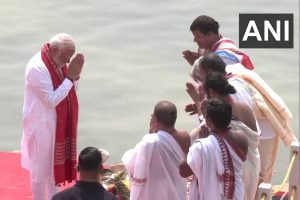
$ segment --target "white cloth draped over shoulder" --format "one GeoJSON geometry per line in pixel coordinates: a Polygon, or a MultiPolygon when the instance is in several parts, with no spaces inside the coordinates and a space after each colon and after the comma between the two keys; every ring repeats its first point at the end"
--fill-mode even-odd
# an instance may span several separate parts
{"type": "Polygon", "coordinates": [[[236,76],[242,79],[247,85],[250,89],[253,95],[254,103],[254,108],[253,110],[257,119],[261,118],[263,119],[267,118],[270,122],[276,133],[282,140],[286,146],[290,146],[291,142],[297,140],[291,127],[289,121],[293,117],[290,111],[280,96],[276,94],[274,90],[268,86],[268,85],[258,74],[253,71],[243,68],[241,64],[237,63],[238,64],[230,65],[226,65],[226,71],[231,73],[236,76]]]}
{"type": "MultiPolygon", "coordinates": [[[[21,142],[21,166],[29,171],[32,182],[40,182],[49,181],[49,179],[54,179],[53,166],[54,150],[56,127],[56,112],[55,108],[68,94],[73,85],[71,81],[65,78],[63,82],[56,90],[54,90],[51,78],[46,66],[43,62],[41,56],[41,52],[38,52],[29,62],[26,68],[25,75],[25,87],[23,111],[23,134],[21,142]]],[[[77,90],[78,81],[73,82],[77,90]]]]}
{"type": "Polygon", "coordinates": [[[242,131],[246,136],[248,140],[248,148],[247,159],[244,164],[243,167],[243,173],[242,180],[244,184],[245,197],[244,200],[254,200],[256,194],[258,183],[261,164],[260,166],[260,155],[258,150],[259,142],[259,134],[256,132],[250,129],[250,128],[240,121],[231,120],[230,127],[235,131],[242,131]]]}
{"type": "MultiPolygon", "coordinates": [[[[233,76],[228,79],[228,82],[236,89],[236,93],[230,95],[235,101],[244,103],[245,104],[252,110],[253,110],[254,104],[253,96],[251,91],[248,87],[246,83],[241,79],[237,77],[233,76]]],[[[261,137],[262,133],[260,125],[260,121],[261,120],[257,119],[256,120],[257,133],[258,133],[261,137]]]]}
{"type": "Polygon", "coordinates": [[[243,102],[244,103],[251,109],[253,108],[253,104],[254,104],[252,97],[252,93],[250,89],[248,87],[244,81],[237,77],[235,77],[233,76],[228,79],[229,84],[233,86],[236,90],[236,93],[230,95],[233,99],[239,102],[243,102]]]}
{"type": "Polygon", "coordinates": [[[251,90],[254,102],[253,111],[258,122],[261,130],[262,135],[260,139],[262,141],[262,145],[259,146],[259,150],[261,154],[262,171],[261,172],[265,181],[271,181],[272,173],[272,169],[275,162],[280,138],[287,147],[291,146],[292,141],[298,141],[290,125],[290,119],[292,118],[292,114],[284,102],[278,94],[271,88],[268,85],[258,74],[253,71],[247,70],[239,63],[235,64],[226,66],[226,71],[231,72],[234,76],[238,77],[244,81],[247,85],[250,90],[251,90]]]}
{"type": "MultiPolygon", "coordinates": [[[[206,138],[201,139],[197,139],[190,148],[187,158],[187,162],[194,174],[191,186],[190,196],[190,200],[222,200],[226,199],[223,192],[224,190],[224,186],[223,181],[219,178],[224,172],[224,165],[222,159],[222,155],[220,146],[215,136],[211,135],[206,138]]],[[[244,198],[244,186],[241,178],[242,176],[242,168],[243,162],[240,158],[226,141],[225,141],[232,159],[234,167],[235,175],[235,190],[233,200],[240,200],[244,198]]]]}
{"type": "Polygon", "coordinates": [[[137,144],[134,149],[130,149],[123,155],[122,160],[128,172],[130,179],[131,189],[130,200],[157,200],[161,199],[168,200],[181,200],[185,199],[187,184],[186,179],[182,178],[179,173],[179,166],[185,159],[184,153],[179,145],[171,135],[163,131],[159,131],[153,134],[148,134],[143,137],[142,141],[137,144]]]}
{"type": "MultiPolygon", "coordinates": [[[[231,122],[229,126],[235,131],[241,131],[247,136],[248,142],[248,148],[247,159],[244,163],[242,169],[243,167],[243,173],[242,180],[244,184],[245,190],[245,200],[250,199],[248,200],[253,200],[256,193],[258,181],[259,179],[259,174],[261,165],[260,164],[260,155],[258,150],[259,140],[259,135],[257,132],[253,131],[243,123],[239,121],[231,120],[231,122]]],[[[196,141],[195,140],[199,139],[199,132],[201,128],[201,126],[205,124],[205,120],[196,128],[190,133],[192,143],[196,141]]]]}

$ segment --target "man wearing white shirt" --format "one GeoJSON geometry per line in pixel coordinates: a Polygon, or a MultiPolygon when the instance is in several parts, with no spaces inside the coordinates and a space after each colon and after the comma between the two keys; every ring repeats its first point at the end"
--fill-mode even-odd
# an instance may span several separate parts
{"type": "Polygon", "coordinates": [[[78,104],[76,90],[84,61],[84,54],[78,53],[72,60],[71,58],[75,52],[75,45],[72,37],[65,33],[61,33],[52,37],[48,43],[44,44],[41,50],[30,59],[25,71],[25,86],[23,112],[23,134],[21,144],[21,164],[23,168],[29,170],[33,195],[33,200],[41,200],[45,199],[46,186],[49,200],[59,190],[56,186],[76,179],[76,146],[78,113],[78,104]]]}

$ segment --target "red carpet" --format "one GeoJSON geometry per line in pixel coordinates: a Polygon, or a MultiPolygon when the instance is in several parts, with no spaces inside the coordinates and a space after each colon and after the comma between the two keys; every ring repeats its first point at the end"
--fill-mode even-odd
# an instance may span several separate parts
{"type": "MultiPolygon", "coordinates": [[[[0,176],[0,200],[32,200],[31,185],[30,187],[29,175],[28,171],[25,170],[20,167],[20,153],[0,152],[0,167],[1,171],[0,176]]],[[[273,197],[273,200],[281,198],[282,194],[278,193],[277,195],[273,197]]],[[[73,182],[62,187],[62,189],[68,188],[74,184],[73,182]]],[[[287,199],[287,195],[286,197],[283,199],[287,199]]]]}
{"type": "MultiPolygon", "coordinates": [[[[0,176],[0,199],[3,200],[32,200],[32,196],[29,178],[29,174],[27,170],[22,169],[20,163],[20,154],[18,153],[0,152],[0,167],[1,171],[0,176]]],[[[70,183],[70,184],[63,187],[64,188],[70,187],[74,183],[70,183]]]]}
{"type": "Polygon", "coordinates": [[[16,153],[0,152],[0,169],[2,169],[2,171],[0,175],[0,191],[1,199],[6,200],[15,200],[19,199],[30,200],[32,199],[31,189],[29,180],[29,176],[28,172],[20,167],[20,154],[16,153]]]}

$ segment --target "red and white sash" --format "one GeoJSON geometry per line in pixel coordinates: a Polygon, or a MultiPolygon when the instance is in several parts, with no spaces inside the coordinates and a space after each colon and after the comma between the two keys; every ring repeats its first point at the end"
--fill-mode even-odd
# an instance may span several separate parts
{"type": "Polygon", "coordinates": [[[224,138],[226,134],[230,128],[226,129],[227,130],[217,132],[217,134],[214,134],[220,146],[222,155],[222,158],[224,166],[224,172],[221,177],[224,183],[224,195],[225,195],[227,199],[232,199],[234,195],[235,189],[235,173],[232,158],[230,154],[229,150],[225,141],[228,142],[233,149],[243,162],[244,161],[246,160],[246,155],[243,154],[235,144],[224,138]]]}
{"type": "MultiPolygon", "coordinates": [[[[76,180],[77,175],[76,168],[76,151],[78,112],[78,101],[74,85],[69,92],[66,98],[61,101],[56,107],[57,120],[56,125],[56,132],[54,152],[54,172],[55,184],[59,186],[66,181],[71,182],[72,180],[76,180]]],[[[49,49],[49,44],[45,44],[41,49],[42,59],[46,66],[50,74],[54,90],[62,83],[67,73],[67,67],[68,66],[64,65],[61,73],[52,58],[51,53],[49,49]]]]}

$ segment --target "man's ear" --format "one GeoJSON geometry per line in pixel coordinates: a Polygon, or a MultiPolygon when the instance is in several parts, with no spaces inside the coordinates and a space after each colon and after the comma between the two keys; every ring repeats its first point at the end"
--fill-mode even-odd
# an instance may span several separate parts
{"type": "Polygon", "coordinates": [[[53,55],[57,55],[57,54],[59,50],[57,46],[51,46],[50,49],[51,54],[53,55]]]}
{"type": "Polygon", "coordinates": [[[79,168],[78,164],[76,168],[79,173],[80,170],[80,166],[79,168]]]}

